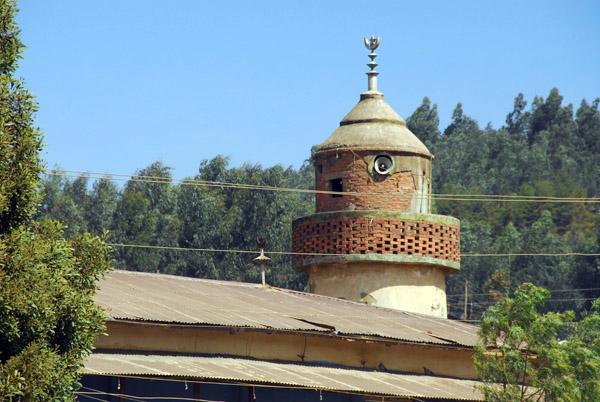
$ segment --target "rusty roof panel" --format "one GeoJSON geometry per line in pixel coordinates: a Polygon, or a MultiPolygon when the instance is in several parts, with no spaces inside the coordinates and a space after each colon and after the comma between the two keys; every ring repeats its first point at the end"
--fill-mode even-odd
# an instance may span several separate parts
{"type": "Polygon", "coordinates": [[[280,330],[332,332],[347,335],[382,337],[405,341],[447,345],[474,346],[477,342],[477,326],[461,322],[385,308],[377,307],[324,296],[254,284],[200,279],[125,271],[112,271],[100,283],[100,288],[95,300],[102,306],[109,309],[109,314],[113,319],[136,320],[170,323],[230,326],[280,330]]]}
{"type": "Polygon", "coordinates": [[[254,384],[273,384],[324,390],[404,397],[445,399],[472,401],[484,401],[482,394],[475,388],[478,382],[423,375],[415,375],[307,365],[303,364],[282,363],[230,358],[208,357],[107,354],[92,354],[85,363],[84,374],[100,375],[169,376],[189,379],[235,381],[254,384]]]}

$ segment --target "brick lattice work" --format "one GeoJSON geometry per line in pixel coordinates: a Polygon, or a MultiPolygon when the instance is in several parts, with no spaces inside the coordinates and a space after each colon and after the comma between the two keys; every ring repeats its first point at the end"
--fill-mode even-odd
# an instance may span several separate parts
{"type": "MultiPolygon", "coordinates": [[[[343,218],[320,221],[313,221],[294,223],[292,235],[292,244],[293,252],[302,253],[357,254],[418,255],[458,262],[460,261],[460,231],[459,226],[447,225],[441,223],[391,218],[373,218],[367,217],[343,218]]],[[[301,263],[306,256],[294,255],[292,260],[295,265],[301,263]]]]}

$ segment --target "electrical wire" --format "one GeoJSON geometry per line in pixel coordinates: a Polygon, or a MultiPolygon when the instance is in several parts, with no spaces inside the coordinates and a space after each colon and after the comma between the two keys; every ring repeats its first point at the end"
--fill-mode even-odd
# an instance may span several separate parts
{"type": "MultiPolygon", "coordinates": [[[[572,289],[548,290],[549,292],[554,293],[574,292],[575,291],[585,291],[600,290],[599,286],[594,288],[576,288],[572,289]]],[[[489,293],[469,293],[469,297],[474,296],[488,296],[491,294],[489,293]]],[[[447,297],[453,297],[464,296],[464,293],[461,293],[457,294],[448,294],[447,297]]]]}
{"type": "MultiPolygon", "coordinates": [[[[74,393],[88,397],[90,394],[95,395],[100,394],[108,396],[114,396],[139,402],[143,401],[152,400],[162,400],[185,401],[208,402],[225,402],[221,401],[202,399],[195,398],[175,397],[166,397],[162,396],[158,397],[141,397],[128,394],[120,393],[112,393],[104,391],[98,390],[88,387],[81,387],[82,389],[86,389],[92,392],[85,392],[77,391],[74,393]]],[[[193,382],[191,381],[185,381],[188,382],[193,382]]]]}
{"type": "Polygon", "coordinates": [[[536,257],[541,256],[560,256],[564,257],[569,256],[600,256],[600,253],[591,253],[569,252],[563,253],[500,253],[496,254],[492,253],[470,253],[460,254],[461,257],[502,257],[525,256],[532,256],[536,257]]]}
{"type": "MultiPolygon", "coordinates": [[[[417,256],[422,255],[430,257],[445,259],[460,257],[498,257],[529,256],[535,257],[544,256],[557,257],[576,256],[600,256],[600,253],[506,253],[494,254],[490,253],[482,254],[475,253],[459,254],[441,254],[437,255],[429,254],[420,254],[416,253],[411,255],[417,256]]],[[[178,251],[214,252],[231,253],[257,254],[258,251],[223,249],[199,248],[186,248],[170,246],[162,246],[140,245],[117,243],[106,243],[107,245],[115,247],[124,247],[154,249],[178,251]]],[[[275,251],[265,251],[264,254],[279,255],[314,256],[334,256],[357,255],[357,254],[316,253],[295,252],[275,251]]]]}
{"type": "MultiPolygon", "coordinates": [[[[495,302],[491,303],[486,303],[468,302],[470,311],[475,314],[482,314],[486,312],[490,306],[496,304],[495,302]]],[[[574,299],[549,299],[544,302],[562,302],[560,303],[569,302],[578,302],[583,301],[598,300],[595,298],[578,298],[574,299]]],[[[461,313],[464,311],[464,302],[455,302],[452,306],[450,310],[454,312],[454,314],[461,313]]]]}
{"type": "MultiPolygon", "coordinates": [[[[140,398],[142,397],[137,397],[125,394],[126,393],[111,393],[98,390],[88,387],[83,386],[79,389],[86,389],[94,393],[92,394],[94,395],[98,395],[115,396],[127,400],[139,402],[144,400],[140,398]]],[[[83,395],[87,397],[90,393],[83,391],[75,391],[74,393],[83,395]]]]}
{"type": "MultiPolygon", "coordinates": [[[[496,300],[491,300],[488,302],[476,302],[472,301],[469,294],[469,299],[468,303],[470,311],[475,314],[482,314],[487,311],[490,306],[496,304],[496,300]]],[[[574,302],[593,301],[599,299],[594,297],[590,298],[576,297],[574,298],[570,298],[554,299],[550,298],[545,300],[545,302],[558,302],[562,303],[567,302],[574,302]]],[[[449,310],[453,311],[455,314],[464,312],[464,298],[461,300],[449,300],[449,310]]]]}
{"type": "MultiPolygon", "coordinates": [[[[578,301],[585,301],[596,300],[599,298],[597,297],[574,297],[570,298],[549,298],[544,301],[547,302],[557,302],[578,301]]],[[[460,305],[464,300],[464,296],[462,299],[454,297],[450,297],[454,303],[458,303],[460,305]]],[[[471,295],[469,295],[469,302],[467,303],[472,303],[476,305],[484,305],[488,303],[484,302],[479,302],[471,301],[471,295]]],[[[492,299],[494,295],[489,294],[491,295],[488,296],[492,299]]]]}
{"type": "MultiPolygon", "coordinates": [[[[386,195],[381,193],[353,193],[349,192],[343,193],[327,191],[309,190],[242,184],[185,179],[182,180],[152,176],[140,176],[109,173],[88,172],[56,169],[47,175],[82,177],[98,179],[106,178],[115,179],[111,177],[98,177],[98,175],[120,176],[118,180],[137,181],[148,183],[162,183],[169,184],[176,180],[183,185],[197,185],[217,187],[225,187],[258,190],[266,190],[326,194],[361,195],[371,194],[379,196],[386,195]],[[72,176],[65,173],[78,173],[80,176],[72,176]],[[65,172],[64,174],[52,172],[65,172]],[[89,176],[81,176],[86,174],[89,176]]],[[[514,196],[486,195],[479,196],[475,195],[441,194],[437,194],[438,197],[494,197],[489,199],[479,198],[442,198],[450,200],[505,201],[510,199],[525,202],[600,202],[600,198],[570,198],[534,196],[530,197],[514,196]]],[[[571,252],[567,253],[465,253],[458,255],[438,255],[442,258],[457,257],[506,257],[529,256],[600,256],[600,253],[588,253],[571,252]]],[[[153,248],[155,249],[212,252],[253,253],[253,251],[235,250],[226,250],[195,248],[186,248],[163,246],[135,245],[112,243],[111,246],[120,247],[153,248]]],[[[304,253],[282,252],[272,251],[267,254],[322,256],[337,255],[328,253],[304,253]]]]}
{"type": "MultiPolygon", "coordinates": [[[[130,244],[110,243],[106,243],[108,246],[121,247],[144,248],[165,250],[184,251],[209,252],[236,253],[251,254],[258,254],[257,251],[240,250],[224,249],[196,248],[187,248],[164,246],[135,245],[130,244]]],[[[341,254],[314,253],[285,252],[276,251],[265,251],[264,254],[279,255],[293,255],[316,256],[328,256],[339,255],[341,254]]]]}
{"type": "MultiPolygon", "coordinates": [[[[92,393],[83,393],[79,391],[74,391],[75,396],[76,395],[80,395],[85,396],[85,398],[91,399],[96,401],[105,402],[110,402],[109,400],[97,398],[90,395],[92,393]]],[[[101,393],[99,394],[103,394],[105,393],[101,393]]]]}
{"type": "MultiPolygon", "coordinates": [[[[279,187],[208,181],[193,179],[176,179],[152,176],[128,175],[108,173],[89,172],[55,169],[47,175],[71,177],[83,177],[95,179],[104,179],[130,181],[149,183],[173,184],[174,182],[183,185],[187,185],[254,190],[263,190],[319,194],[366,195],[383,196],[387,194],[379,193],[357,193],[349,192],[343,193],[327,191],[285,188],[279,187]]],[[[469,201],[508,201],[531,202],[600,202],[600,198],[545,197],[541,196],[487,195],[441,194],[432,194],[432,197],[442,200],[469,201]]],[[[570,252],[566,253],[465,253],[458,255],[451,255],[447,254],[435,256],[443,258],[464,257],[511,257],[524,256],[537,257],[541,256],[556,257],[581,256],[595,257],[600,256],[600,253],[591,253],[570,252]]],[[[109,246],[184,251],[209,252],[222,252],[252,254],[256,254],[256,251],[221,249],[199,248],[187,248],[164,246],[137,245],[117,243],[108,243],[109,246]]],[[[333,256],[346,254],[322,253],[306,253],[271,251],[264,254],[279,255],[318,256],[333,256]]],[[[577,300],[593,300],[591,299],[548,299],[554,301],[577,300]]],[[[555,292],[566,292],[575,290],[556,290],[555,292]]],[[[471,297],[486,294],[470,294],[471,297]]],[[[581,289],[584,290],[596,290],[600,288],[581,289]]],[[[416,196],[411,194],[410,198],[416,196]]]]}
{"type": "Polygon", "coordinates": [[[545,302],[559,302],[578,301],[585,301],[596,300],[599,298],[595,297],[591,297],[593,298],[572,298],[554,299],[550,298],[545,300],[545,302]]]}
{"type": "MultiPolygon", "coordinates": [[[[126,175],[122,174],[91,172],[58,169],[54,169],[45,174],[51,176],[99,179],[104,179],[116,181],[127,181],[164,184],[172,184],[224,188],[231,188],[251,190],[273,191],[346,196],[368,196],[409,198],[413,199],[430,197],[429,195],[408,194],[376,192],[341,192],[318,190],[300,189],[238,183],[209,181],[194,179],[179,179],[154,176],[126,175]]],[[[600,197],[562,197],[540,196],[498,195],[452,194],[435,194],[431,194],[432,200],[463,201],[496,202],[525,202],[548,203],[600,203],[600,197]]]]}

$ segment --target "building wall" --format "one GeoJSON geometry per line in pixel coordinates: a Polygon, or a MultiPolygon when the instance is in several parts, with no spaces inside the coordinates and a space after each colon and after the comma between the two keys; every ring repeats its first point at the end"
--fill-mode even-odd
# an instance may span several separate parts
{"type": "Polygon", "coordinates": [[[326,264],[320,264],[309,269],[308,292],[366,303],[372,305],[397,309],[446,318],[447,312],[444,271],[435,266],[416,264],[402,264],[371,261],[357,261],[353,262],[326,264]]]}
{"type": "MultiPolygon", "coordinates": [[[[425,345],[417,343],[370,339],[364,340],[324,332],[316,334],[300,333],[296,331],[262,331],[240,328],[225,328],[188,325],[154,324],[148,323],[143,325],[113,321],[107,321],[108,336],[100,337],[95,345],[100,351],[118,350],[136,353],[151,351],[169,354],[237,356],[241,358],[314,364],[326,362],[331,365],[338,365],[360,369],[377,370],[380,363],[384,364],[388,369],[405,373],[422,374],[424,365],[441,376],[468,379],[477,379],[470,347],[450,347],[425,345]]],[[[412,302],[422,300],[413,293],[412,302]]],[[[415,272],[412,279],[414,284],[419,275],[415,272]]],[[[414,286],[406,292],[417,291],[414,286]]]]}
{"type": "Polygon", "coordinates": [[[429,213],[429,190],[431,178],[431,160],[420,155],[397,152],[380,152],[356,149],[344,149],[316,152],[315,160],[316,189],[320,191],[335,191],[332,187],[332,180],[340,179],[344,193],[350,193],[340,197],[332,194],[316,194],[316,212],[340,211],[349,209],[364,210],[383,210],[400,212],[429,213]],[[373,162],[378,155],[385,155],[391,158],[394,163],[393,171],[388,175],[380,175],[374,171],[373,162]]]}

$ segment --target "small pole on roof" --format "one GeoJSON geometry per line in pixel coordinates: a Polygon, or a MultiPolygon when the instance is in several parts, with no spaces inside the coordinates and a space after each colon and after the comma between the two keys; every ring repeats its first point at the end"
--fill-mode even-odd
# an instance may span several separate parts
{"type": "Polygon", "coordinates": [[[371,38],[364,37],[364,41],[366,48],[372,52],[368,55],[371,60],[367,65],[371,70],[365,74],[369,75],[368,76],[368,91],[372,91],[377,92],[377,77],[379,73],[373,69],[379,64],[373,60],[378,56],[374,51],[380,44],[380,37],[371,36],[371,38]]]}
{"type": "Polygon", "coordinates": [[[266,239],[262,238],[258,238],[257,241],[257,246],[260,250],[260,255],[253,260],[256,264],[260,265],[261,269],[262,286],[266,286],[265,273],[265,264],[267,264],[270,260],[270,258],[266,257],[264,253],[264,249],[266,245],[266,239]]]}
{"type": "Polygon", "coordinates": [[[463,317],[464,315],[464,320],[467,320],[468,308],[468,280],[465,280],[465,285],[464,304],[464,310],[463,317]]]}

